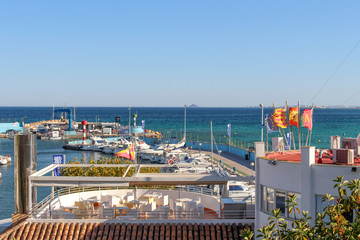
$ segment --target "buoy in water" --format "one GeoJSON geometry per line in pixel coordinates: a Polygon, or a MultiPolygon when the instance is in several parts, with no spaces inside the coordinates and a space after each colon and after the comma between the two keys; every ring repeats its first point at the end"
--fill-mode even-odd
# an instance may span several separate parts
{"type": "Polygon", "coordinates": [[[321,142],[319,139],[318,142],[321,142]]]}

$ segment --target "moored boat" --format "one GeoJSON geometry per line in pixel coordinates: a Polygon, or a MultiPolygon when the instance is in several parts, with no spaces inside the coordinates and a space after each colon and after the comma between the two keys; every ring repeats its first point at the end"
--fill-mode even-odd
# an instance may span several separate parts
{"type": "Polygon", "coordinates": [[[10,155],[6,156],[1,156],[0,154],[0,165],[5,165],[11,162],[11,158],[10,155]]]}

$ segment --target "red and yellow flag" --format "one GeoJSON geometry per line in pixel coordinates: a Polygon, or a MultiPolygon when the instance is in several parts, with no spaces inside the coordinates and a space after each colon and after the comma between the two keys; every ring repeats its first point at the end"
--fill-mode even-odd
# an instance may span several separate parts
{"type": "Polygon", "coordinates": [[[291,107],[289,111],[289,125],[290,125],[294,126],[299,127],[298,116],[298,108],[296,107],[291,107]]]}
{"type": "Polygon", "coordinates": [[[312,109],[305,109],[303,112],[302,116],[302,120],[304,125],[304,127],[309,128],[307,129],[312,130],[312,109]]]}
{"type": "Polygon", "coordinates": [[[286,120],[285,119],[284,112],[282,108],[277,108],[279,109],[275,109],[273,115],[273,119],[275,123],[275,125],[281,128],[287,128],[286,120]]]}
{"type": "Polygon", "coordinates": [[[115,156],[126,158],[132,160],[136,159],[135,158],[134,143],[130,145],[127,149],[120,151],[116,153],[115,152],[115,156]]]}

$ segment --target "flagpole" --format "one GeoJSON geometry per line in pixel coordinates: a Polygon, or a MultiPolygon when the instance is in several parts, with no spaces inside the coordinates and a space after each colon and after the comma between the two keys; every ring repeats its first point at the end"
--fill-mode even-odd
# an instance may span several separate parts
{"type": "Polygon", "coordinates": [[[129,106],[129,136],[131,136],[131,106],[129,106]]]}
{"type": "Polygon", "coordinates": [[[184,136],[183,137],[185,143],[186,141],[186,106],[185,104],[184,117],[184,136]]]}
{"type": "Polygon", "coordinates": [[[301,150],[301,132],[300,127],[301,129],[300,117],[301,119],[300,110],[300,101],[298,101],[298,133],[299,137],[298,135],[299,141],[299,150],[301,150]]]}
{"type": "Polygon", "coordinates": [[[214,162],[213,155],[213,132],[212,125],[212,121],[210,121],[211,133],[211,162],[214,162]]]}
{"type": "Polygon", "coordinates": [[[231,124],[230,126],[229,139],[229,150],[228,150],[230,153],[230,149],[231,135],[231,124]]]}
{"type": "Polygon", "coordinates": [[[268,127],[266,127],[266,152],[268,152],[268,127]]]}
{"type": "Polygon", "coordinates": [[[311,143],[312,129],[313,125],[312,127],[313,123],[313,115],[314,103],[312,104],[311,115],[311,125],[312,123],[311,127],[312,125],[310,132],[309,145],[309,147],[311,143]]]}
{"type": "Polygon", "coordinates": [[[290,127],[291,137],[290,142],[292,138],[293,142],[293,147],[295,151],[296,149],[296,147],[295,140],[293,132],[292,125],[290,125],[290,110],[288,106],[288,101],[286,101],[287,110],[288,118],[288,124],[290,127]]]}
{"type": "MultiPolygon", "coordinates": [[[[285,137],[286,143],[289,150],[291,150],[291,145],[290,147],[291,142],[291,137],[289,141],[290,141],[289,143],[288,140],[284,130],[283,130],[285,137]]],[[[285,107],[285,113],[284,117],[285,119],[288,118],[288,103],[286,100],[285,107]]]]}
{"type": "Polygon", "coordinates": [[[264,107],[262,103],[260,103],[259,106],[260,106],[262,110],[261,121],[261,142],[263,142],[263,134],[264,120],[264,116],[263,118],[264,112],[264,107]]]}

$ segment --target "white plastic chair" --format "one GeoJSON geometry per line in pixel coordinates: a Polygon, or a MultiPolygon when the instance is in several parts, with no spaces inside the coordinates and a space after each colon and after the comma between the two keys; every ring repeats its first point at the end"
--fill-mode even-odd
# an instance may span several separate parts
{"type": "Polygon", "coordinates": [[[193,219],[194,217],[194,213],[196,210],[196,202],[194,201],[186,201],[188,202],[184,202],[184,208],[185,214],[187,219],[193,219]]]}
{"type": "Polygon", "coordinates": [[[204,217],[204,205],[200,204],[201,205],[197,205],[196,208],[196,213],[198,214],[196,214],[199,219],[203,219],[204,217]]]}
{"type": "Polygon", "coordinates": [[[175,205],[175,218],[178,219],[182,219],[182,206],[180,205],[175,205]]]}
{"type": "Polygon", "coordinates": [[[112,207],[106,207],[103,203],[100,208],[100,218],[113,219],[114,217],[114,208],[112,207]]]}
{"type": "Polygon", "coordinates": [[[159,218],[162,219],[168,219],[168,216],[170,211],[170,207],[168,206],[159,206],[157,210],[158,210],[159,214],[159,218]]]}

